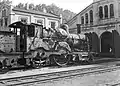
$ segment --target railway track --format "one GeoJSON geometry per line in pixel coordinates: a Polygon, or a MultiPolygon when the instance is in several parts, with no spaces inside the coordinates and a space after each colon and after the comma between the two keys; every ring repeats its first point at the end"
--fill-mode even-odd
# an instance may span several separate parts
{"type": "Polygon", "coordinates": [[[114,84],[106,84],[106,86],[120,86],[120,83],[116,83],[114,84]]]}
{"type": "Polygon", "coordinates": [[[12,78],[0,79],[0,84],[2,84],[4,86],[25,86],[23,85],[27,86],[26,85],[28,86],[28,84],[39,83],[44,83],[42,82],[47,83],[49,81],[53,80],[57,80],[63,78],[69,78],[77,76],[82,77],[86,75],[97,74],[108,72],[114,71],[120,69],[120,65],[112,65],[108,66],[103,66],[88,68],[79,69],[66,71],[56,72],[51,73],[39,74],[27,76],[16,77],[12,78]]]}

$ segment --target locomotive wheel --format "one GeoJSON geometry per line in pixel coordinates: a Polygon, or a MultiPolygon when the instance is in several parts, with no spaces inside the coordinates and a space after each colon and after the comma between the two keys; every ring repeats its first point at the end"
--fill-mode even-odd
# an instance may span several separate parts
{"type": "Polygon", "coordinates": [[[34,61],[33,64],[33,66],[31,67],[36,68],[40,68],[41,67],[41,63],[40,65],[39,61],[34,61]]]}
{"type": "Polygon", "coordinates": [[[3,68],[6,69],[11,68],[11,66],[10,62],[8,58],[5,58],[3,61],[3,68]]]}
{"type": "Polygon", "coordinates": [[[35,68],[39,68],[46,65],[47,64],[42,63],[42,59],[44,59],[45,51],[44,49],[40,48],[39,47],[36,51],[35,58],[33,60],[33,67],[35,68]]]}
{"type": "Polygon", "coordinates": [[[55,63],[60,66],[64,66],[68,64],[70,60],[70,58],[68,54],[69,52],[66,48],[60,47],[59,49],[58,47],[58,52],[62,54],[60,55],[55,55],[54,58],[53,58],[55,63]]]}
{"type": "Polygon", "coordinates": [[[54,58],[54,60],[56,64],[60,66],[64,66],[68,64],[70,60],[70,56],[69,58],[68,55],[64,54],[59,56],[55,55],[54,58]]]}
{"type": "Polygon", "coordinates": [[[21,65],[26,65],[26,58],[19,58],[17,61],[18,64],[21,65]]]}

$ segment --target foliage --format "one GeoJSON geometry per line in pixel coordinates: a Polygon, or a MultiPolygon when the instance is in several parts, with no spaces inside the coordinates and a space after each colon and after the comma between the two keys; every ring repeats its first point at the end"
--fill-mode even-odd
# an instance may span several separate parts
{"type": "MultiPolygon", "coordinates": [[[[68,10],[63,10],[63,9],[59,7],[54,4],[49,5],[43,4],[34,5],[33,3],[29,4],[28,3],[22,4],[24,3],[19,3],[19,4],[14,7],[16,7],[22,9],[29,10],[27,9],[32,10],[43,12],[46,8],[46,12],[49,13],[53,14],[58,15],[62,14],[63,19],[62,17],[63,21],[63,23],[65,23],[69,20],[74,16],[75,16],[75,13],[72,12],[68,10]]],[[[0,2],[0,4],[4,4],[11,5],[12,2],[9,0],[4,0],[0,2]]]]}
{"type": "Polygon", "coordinates": [[[51,13],[57,15],[58,15],[62,14],[63,18],[63,23],[65,23],[69,20],[74,16],[75,16],[75,13],[72,12],[68,10],[63,10],[63,9],[58,7],[54,4],[49,5],[43,4],[34,5],[33,3],[29,4],[28,3],[24,4],[23,3],[19,3],[19,4],[15,6],[22,9],[25,9],[34,10],[42,12],[43,12],[45,8],[46,9],[47,13],[51,13]]]}
{"type": "Polygon", "coordinates": [[[24,4],[20,3],[15,7],[22,8],[24,8],[24,4]]]}
{"type": "Polygon", "coordinates": [[[8,0],[4,0],[0,2],[0,4],[3,4],[10,5],[12,2],[8,0]]]}

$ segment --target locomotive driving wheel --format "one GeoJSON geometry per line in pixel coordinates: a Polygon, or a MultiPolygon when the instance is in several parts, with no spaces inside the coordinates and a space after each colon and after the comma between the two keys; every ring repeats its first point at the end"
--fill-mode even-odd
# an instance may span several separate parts
{"type": "Polygon", "coordinates": [[[44,57],[45,55],[46,54],[44,49],[40,48],[38,48],[34,54],[33,63],[33,67],[35,68],[39,68],[46,65],[46,58],[44,57]]]}
{"type": "Polygon", "coordinates": [[[68,64],[70,60],[70,57],[68,55],[68,50],[63,48],[58,51],[58,52],[62,54],[60,55],[55,55],[54,58],[53,58],[55,63],[60,66],[64,66],[68,64]]]}

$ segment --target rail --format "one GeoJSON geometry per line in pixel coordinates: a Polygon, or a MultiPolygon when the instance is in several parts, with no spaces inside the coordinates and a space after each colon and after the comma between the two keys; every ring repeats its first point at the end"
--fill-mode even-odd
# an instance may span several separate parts
{"type": "Polygon", "coordinates": [[[4,79],[0,79],[0,83],[6,86],[10,86],[23,85],[27,85],[32,83],[43,82],[47,82],[52,80],[56,80],[62,78],[67,78],[76,76],[80,76],[81,77],[86,75],[95,74],[103,73],[108,72],[114,71],[120,69],[120,66],[118,65],[111,65],[109,66],[102,66],[96,67],[86,68],[73,70],[65,71],[57,72],[41,74],[33,75],[29,76],[25,76],[10,78],[4,79]]]}

